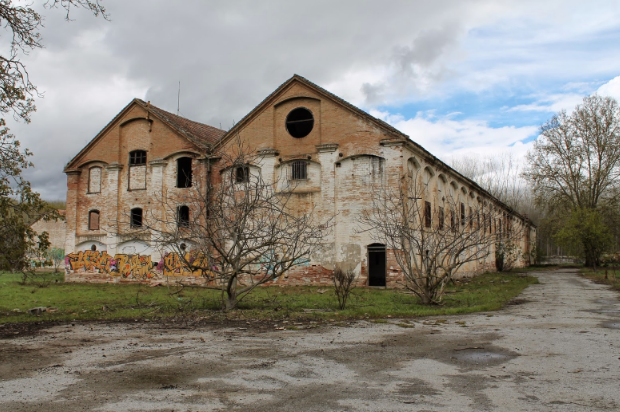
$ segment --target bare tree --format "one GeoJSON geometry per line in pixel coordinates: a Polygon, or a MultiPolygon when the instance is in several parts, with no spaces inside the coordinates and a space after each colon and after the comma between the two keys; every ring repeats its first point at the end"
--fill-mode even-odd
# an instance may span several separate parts
{"type": "Polygon", "coordinates": [[[333,271],[332,277],[334,285],[336,297],[337,297],[339,305],[339,309],[344,310],[350,294],[353,289],[356,276],[355,272],[352,268],[344,269],[340,268],[342,267],[337,266],[333,271]]]}
{"type": "Polygon", "coordinates": [[[235,308],[240,301],[258,286],[278,278],[288,271],[308,262],[315,247],[319,245],[330,226],[330,221],[317,223],[312,210],[302,212],[290,207],[295,187],[277,179],[264,179],[260,169],[262,159],[239,143],[230,153],[222,153],[209,159],[220,171],[221,181],[215,185],[194,185],[184,197],[165,197],[161,200],[167,208],[166,219],[153,218],[143,226],[150,231],[161,249],[176,252],[188,267],[208,278],[207,287],[222,290],[222,307],[228,310],[235,308]]]}
{"type": "MultiPolygon", "coordinates": [[[[620,189],[620,108],[615,99],[595,95],[586,98],[570,115],[563,110],[542,126],[540,136],[527,156],[527,168],[523,174],[533,186],[537,202],[551,210],[562,211],[564,216],[569,216],[577,211],[589,209],[617,213],[620,189]]],[[[584,251],[593,249],[588,236],[581,236],[584,251]]],[[[591,266],[596,263],[586,253],[586,265],[591,266]]]]}
{"type": "MultiPolygon", "coordinates": [[[[363,213],[361,221],[362,226],[385,244],[388,249],[392,249],[396,260],[403,273],[405,287],[418,296],[423,304],[436,304],[441,302],[445,286],[465,265],[483,264],[497,242],[504,237],[515,236],[515,232],[509,232],[505,224],[499,228],[495,222],[503,220],[500,213],[489,204],[480,203],[475,207],[466,205],[450,195],[444,196],[440,199],[433,198],[421,184],[416,174],[412,178],[402,178],[398,187],[390,186],[385,183],[375,188],[373,195],[373,208],[363,213]]],[[[503,221],[508,221],[505,215],[503,221]]]]}

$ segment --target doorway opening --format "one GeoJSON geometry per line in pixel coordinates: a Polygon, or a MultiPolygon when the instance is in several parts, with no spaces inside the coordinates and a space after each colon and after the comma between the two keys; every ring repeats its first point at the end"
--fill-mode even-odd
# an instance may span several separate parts
{"type": "Polygon", "coordinates": [[[370,244],[367,248],[368,254],[368,286],[379,286],[386,287],[386,248],[384,244],[370,244]]]}

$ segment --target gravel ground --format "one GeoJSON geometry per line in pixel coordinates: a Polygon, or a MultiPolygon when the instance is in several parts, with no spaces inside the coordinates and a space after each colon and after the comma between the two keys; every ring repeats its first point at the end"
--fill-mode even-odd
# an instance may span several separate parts
{"type": "Polygon", "coordinates": [[[285,323],[265,329],[249,324],[245,327],[177,329],[151,324],[83,324],[54,326],[27,337],[0,340],[0,411],[216,411],[221,410],[286,411],[619,411],[620,407],[620,304],[617,293],[577,276],[576,271],[568,270],[536,273],[542,283],[530,286],[512,305],[499,312],[404,321],[390,319],[388,323],[357,322],[348,326],[323,326],[309,329],[281,330],[285,323]]]}

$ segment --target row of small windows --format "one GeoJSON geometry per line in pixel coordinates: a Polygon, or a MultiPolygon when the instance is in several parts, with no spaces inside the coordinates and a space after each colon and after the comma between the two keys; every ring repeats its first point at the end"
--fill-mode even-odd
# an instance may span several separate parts
{"type": "MultiPolygon", "coordinates": [[[[192,158],[188,157],[182,157],[177,160],[177,166],[176,187],[181,188],[187,188],[192,187],[192,158]]],[[[102,168],[98,166],[89,168],[88,183],[88,194],[96,194],[101,192],[102,172],[102,168]]],[[[146,166],[147,155],[146,151],[140,150],[130,152],[129,163],[130,168],[129,175],[130,180],[137,178],[136,174],[131,170],[135,167],[142,166],[146,166]]],[[[143,181],[142,185],[137,187],[130,182],[130,189],[145,189],[145,179],[139,179],[143,181]]],[[[146,169],[144,169],[144,178],[146,177],[146,169]]]]}
{"type": "MultiPolygon", "coordinates": [[[[495,233],[504,233],[503,230],[510,234],[512,230],[512,222],[510,218],[504,214],[502,218],[493,219],[491,216],[481,217],[482,213],[477,213],[474,217],[474,213],[472,207],[469,207],[469,219],[467,218],[466,211],[466,207],[464,203],[460,203],[460,222],[462,226],[468,224],[469,228],[472,229],[475,221],[478,229],[482,229],[483,232],[493,233],[493,222],[495,225],[495,233]],[[502,229],[502,223],[503,219],[506,223],[502,229]]],[[[432,203],[425,200],[423,212],[424,227],[429,228],[432,226],[432,203]]],[[[444,229],[445,213],[443,207],[438,207],[438,223],[437,225],[440,230],[444,229]]],[[[450,214],[450,227],[455,229],[457,224],[456,215],[453,209],[450,214]]]]}
{"type": "MultiPolygon", "coordinates": [[[[176,219],[178,227],[188,227],[190,220],[189,206],[184,205],[177,207],[177,215],[176,219]]],[[[134,208],[130,210],[130,228],[143,228],[143,208],[134,208]]],[[[100,211],[96,210],[90,210],[88,218],[88,226],[89,230],[100,230],[100,211]]]]}
{"type": "MultiPolygon", "coordinates": [[[[308,180],[308,162],[301,160],[297,161],[293,161],[290,166],[290,180],[308,180]]],[[[250,171],[248,166],[240,166],[235,168],[235,171],[233,176],[235,183],[242,183],[249,182],[250,175],[250,171]]]]}

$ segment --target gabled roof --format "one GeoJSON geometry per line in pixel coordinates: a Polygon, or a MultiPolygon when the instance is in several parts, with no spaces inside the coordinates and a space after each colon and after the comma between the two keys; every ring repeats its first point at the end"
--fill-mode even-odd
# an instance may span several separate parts
{"type": "Polygon", "coordinates": [[[269,106],[276,97],[293,83],[297,82],[302,84],[319,94],[339,104],[360,116],[366,120],[371,122],[398,138],[409,139],[407,135],[385,122],[371,115],[359,108],[330,92],[314,83],[299,75],[295,74],[282,84],[255,107],[221,138],[216,146],[220,145],[227,141],[233,135],[256,114],[266,107],[269,106]]]}
{"type": "Polygon", "coordinates": [[[141,107],[163,123],[200,148],[205,150],[215,143],[227,133],[223,130],[190,120],[166,111],[140,99],[135,98],[126,106],[73,158],[69,161],[65,167],[65,172],[73,166],[75,161],[79,158],[116,123],[132,106],[137,105],[141,107]]]}
{"type": "Polygon", "coordinates": [[[203,147],[213,145],[225,135],[226,131],[204,124],[193,121],[166,111],[143,101],[139,99],[134,99],[138,102],[147,110],[154,114],[163,121],[177,131],[181,133],[193,142],[203,147]]]}

